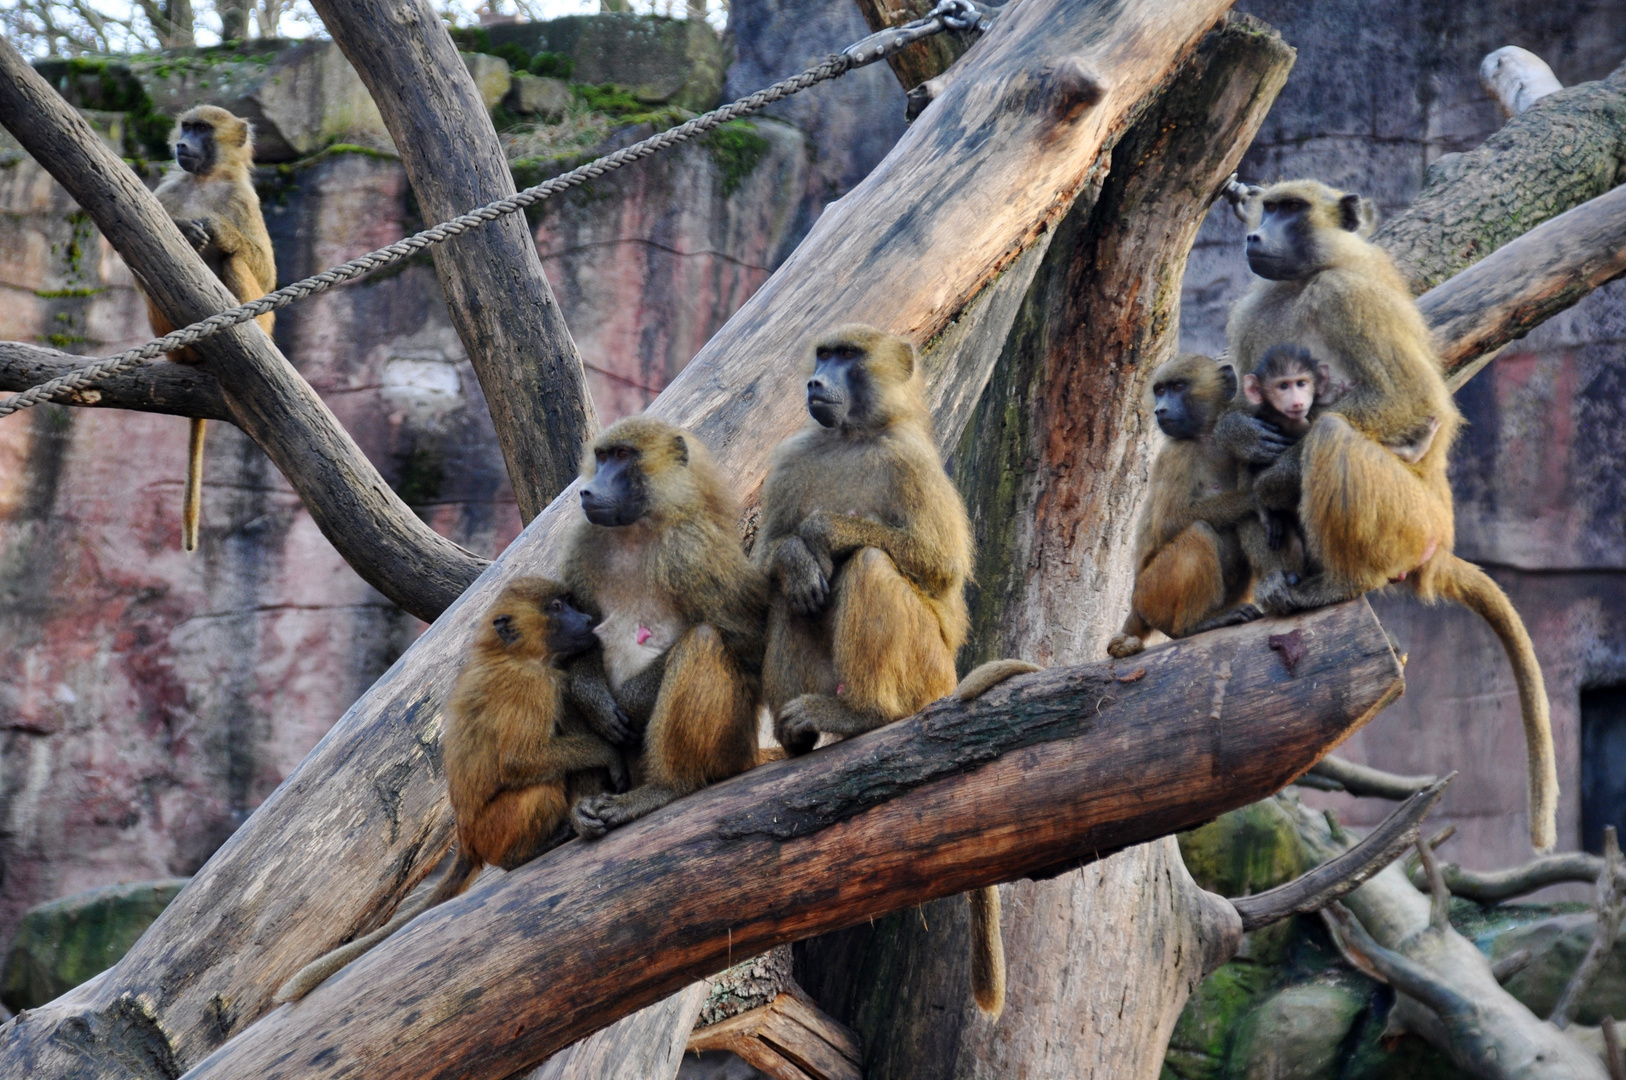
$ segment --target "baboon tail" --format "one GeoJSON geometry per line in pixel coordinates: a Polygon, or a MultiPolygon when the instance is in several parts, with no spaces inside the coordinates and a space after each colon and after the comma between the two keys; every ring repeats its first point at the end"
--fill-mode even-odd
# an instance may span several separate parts
{"type": "Polygon", "coordinates": [[[970,906],[971,924],[971,953],[973,994],[978,1009],[991,1020],[997,1020],[1005,1006],[1006,970],[1000,922],[1001,905],[997,887],[989,886],[966,894],[970,906]]]}
{"type": "Polygon", "coordinates": [[[953,698],[963,701],[973,700],[994,686],[1016,675],[1042,670],[1038,665],[1019,659],[1002,659],[987,662],[974,669],[961,680],[952,693],[953,698]]]}
{"type": "Polygon", "coordinates": [[[195,551],[198,543],[201,508],[201,497],[204,444],[207,420],[193,417],[190,421],[188,463],[183,498],[182,529],[182,548],[189,553],[195,551]]]}
{"type": "Polygon", "coordinates": [[[1440,596],[1456,601],[1484,618],[1499,638],[1511,662],[1516,683],[1527,744],[1531,842],[1538,853],[1549,852],[1556,844],[1556,809],[1558,789],[1548,701],[1543,678],[1529,635],[1520,617],[1498,585],[1478,567],[1449,553],[1441,553],[1436,581],[1440,596]]]}
{"type": "Polygon", "coordinates": [[[425,911],[459,894],[466,889],[478,872],[481,864],[465,853],[460,846],[456,862],[433,890],[405,904],[382,926],[318,958],[305,966],[278,989],[273,1000],[278,1003],[297,1001],[339,970],[383,941],[425,911]]]}

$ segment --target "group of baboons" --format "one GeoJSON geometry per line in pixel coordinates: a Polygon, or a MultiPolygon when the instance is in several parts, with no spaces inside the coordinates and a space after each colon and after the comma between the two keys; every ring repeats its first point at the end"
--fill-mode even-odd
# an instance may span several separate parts
{"type": "MultiPolygon", "coordinates": [[[[868,327],[847,325],[819,338],[807,352],[809,425],[778,447],[763,488],[759,532],[749,556],[739,542],[739,508],[697,436],[648,417],[624,418],[595,438],[583,462],[582,514],[563,556],[561,582],[533,576],[511,581],[484,617],[446,707],[444,758],[457,833],[457,861],[438,884],[380,928],[309,964],[277,993],[292,1001],[426,908],[463,891],[484,864],[512,868],[575,836],[591,839],[769,759],[812,752],[821,737],[851,738],[903,717],[952,692],[967,698],[1032,665],[1000,660],[956,682],[955,658],[969,631],[965,593],[973,547],[966,511],[938,456],[913,345],[868,327]],[[780,748],[758,748],[758,713],[767,707],[780,748]]],[[[1172,637],[1347,600],[1392,582],[1408,583],[1422,599],[1453,598],[1485,617],[1500,637],[1513,664],[1528,742],[1531,841],[1543,851],[1554,844],[1556,781],[1543,680],[1522,622],[1496,584],[1455,554],[1447,456],[1460,422],[1423,319],[1392,262],[1366,239],[1373,223],[1369,203],[1311,181],[1230,190],[1249,227],[1247,261],[1259,279],[1236,307],[1228,326],[1229,361],[1183,354],[1153,373],[1154,418],[1169,441],[1156,458],[1137,540],[1132,612],[1108,652],[1133,656],[1153,629],[1172,637]]],[[[175,130],[176,166],[157,196],[237,298],[254,299],[275,286],[270,246],[250,179],[249,126],[223,110],[206,106],[183,114],[175,130]]],[[[997,1017],[1005,994],[997,891],[973,895],[973,987],[978,1006],[997,1017]]],[[[201,423],[195,421],[184,542],[195,546],[201,423]]],[[[155,332],[171,328],[154,309],[155,332]]]]}

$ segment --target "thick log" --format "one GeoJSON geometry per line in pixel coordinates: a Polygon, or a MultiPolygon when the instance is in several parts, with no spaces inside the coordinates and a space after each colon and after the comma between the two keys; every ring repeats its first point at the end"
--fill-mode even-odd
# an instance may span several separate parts
{"type": "MultiPolygon", "coordinates": [[[[771,447],[805,422],[799,349],[812,333],[837,323],[863,319],[923,343],[935,339],[1063,215],[1135,105],[1201,37],[1227,5],[1221,0],[1160,0],[1124,7],[1106,0],[1022,0],[956,66],[959,75],[864,182],[824,213],[796,252],[708,344],[649,411],[695,430],[711,445],[734,488],[748,495],[760,485],[771,447]],[[1080,80],[1043,75],[1092,68],[1106,96],[1074,115],[1083,89],[1080,80]]],[[[274,987],[310,958],[380,922],[441,857],[452,835],[439,761],[440,710],[478,617],[511,576],[555,570],[560,538],[580,511],[569,488],[335,725],[290,778],[234,834],[107,977],[0,1034],[0,1076],[14,1075],[26,1059],[37,1077],[72,1076],[82,1059],[49,1040],[63,1024],[91,1032],[113,1032],[136,1000],[172,1059],[189,1066],[265,1013],[274,987]]],[[[948,376],[927,362],[934,386],[948,376]]]]}
{"type": "Polygon", "coordinates": [[[698,1053],[721,1050],[730,1052],[775,1080],[863,1080],[861,1045],[855,1033],[825,1015],[804,996],[793,992],[781,992],[769,1003],[695,1032],[687,1048],[698,1053]]]}
{"type": "MultiPolygon", "coordinates": [[[[216,334],[195,346],[223,392],[233,420],[265,451],[296,490],[323,534],[361,577],[402,608],[430,622],[479,575],[486,562],[434,532],[398,498],[309,385],[256,326],[247,323],[216,334]]],[[[150,191],[9,43],[0,38],[0,121],[91,217],[170,319],[182,327],[237,304],[182,236],[150,191]]]]}
{"type": "Polygon", "coordinates": [[[355,1075],[500,1079],[726,963],[730,950],[757,951],[998,881],[1063,873],[1113,851],[1185,829],[1279,789],[1401,692],[1400,664],[1364,600],[1320,611],[1172,643],[1137,656],[1131,674],[1111,662],[1052,669],[1014,678],[969,703],[945,698],[913,717],[799,759],[768,764],[690,797],[592,844],[575,842],[430,911],[296,1004],[272,1013],[185,1074],[188,1080],[279,1076],[280,1080],[355,1075]],[[1290,674],[1266,639],[1290,624],[1316,643],[1290,674]]]}
{"type": "Polygon", "coordinates": [[[633,1077],[639,1080],[672,1080],[677,1075],[688,1039],[707,996],[708,985],[699,981],[626,1017],[553,1055],[527,1076],[525,1080],[620,1080],[633,1077]]]}
{"type": "MultiPolygon", "coordinates": [[[[225,421],[234,419],[216,378],[200,366],[156,362],[105,380],[93,389],[62,397],[62,404],[90,407],[125,409],[225,421]]],[[[19,391],[66,374],[86,364],[86,358],[43,347],[0,340],[0,391],[19,391]]]]}
{"type": "Polygon", "coordinates": [[[1446,155],[1429,168],[1424,188],[1415,201],[1377,229],[1373,240],[1388,250],[1419,293],[1437,285],[1536,226],[1615,187],[1626,169],[1626,67],[1625,63],[1605,79],[1561,89],[1541,98],[1470,152],[1446,155]]]}
{"type": "Polygon", "coordinates": [[[1626,189],[1620,187],[1569,210],[1506,244],[1479,262],[1422,295],[1417,301],[1437,338],[1450,385],[1455,390],[1493,359],[1496,350],[1563,310],[1573,306],[1598,287],[1626,273],[1626,189]]]}
{"type": "MultiPolygon", "coordinates": [[[[524,215],[512,214],[430,249],[451,317],[485,395],[523,521],[530,521],[576,476],[582,447],[596,432],[597,422],[577,349],[546,278],[524,215]]],[[[397,147],[417,200],[428,222],[443,221],[514,193],[516,189],[490,116],[436,8],[426,0],[312,0],[322,22],[368,88],[397,147]]]]}

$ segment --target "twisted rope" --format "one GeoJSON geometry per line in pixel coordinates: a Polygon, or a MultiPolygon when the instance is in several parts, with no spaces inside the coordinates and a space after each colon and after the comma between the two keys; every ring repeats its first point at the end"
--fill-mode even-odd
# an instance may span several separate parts
{"type": "MultiPolygon", "coordinates": [[[[0,417],[61,396],[70,397],[108,378],[218,332],[391,265],[439,243],[685,141],[896,51],[903,46],[895,36],[864,52],[856,45],[797,75],[551,179],[345,263],[178,330],[140,346],[0,400],[0,417]]],[[[948,22],[932,17],[906,28],[917,32],[909,40],[941,31],[948,22]]]]}

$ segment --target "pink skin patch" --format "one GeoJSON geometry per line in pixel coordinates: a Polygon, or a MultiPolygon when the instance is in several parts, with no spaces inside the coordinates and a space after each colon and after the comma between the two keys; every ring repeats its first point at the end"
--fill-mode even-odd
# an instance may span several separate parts
{"type": "Polygon", "coordinates": [[[846,683],[839,683],[836,689],[837,696],[845,695],[846,690],[846,683]]]}
{"type": "MultiPolygon", "coordinates": [[[[1440,543],[1436,540],[1430,540],[1425,549],[1417,569],[1425,565],[1434,557],[1438,550],[1440,543]]],[[[1396,582],[1404,582],[1412,571],[1407,571],[1390,580],[1396,582]]]]}
{"type": "Polygon", "coordinates": [[[638,626],[636,636],[636,641],[639,646],[644,645],[652,636],[652,632],[649,628],[642,626],[638,626]]]}

